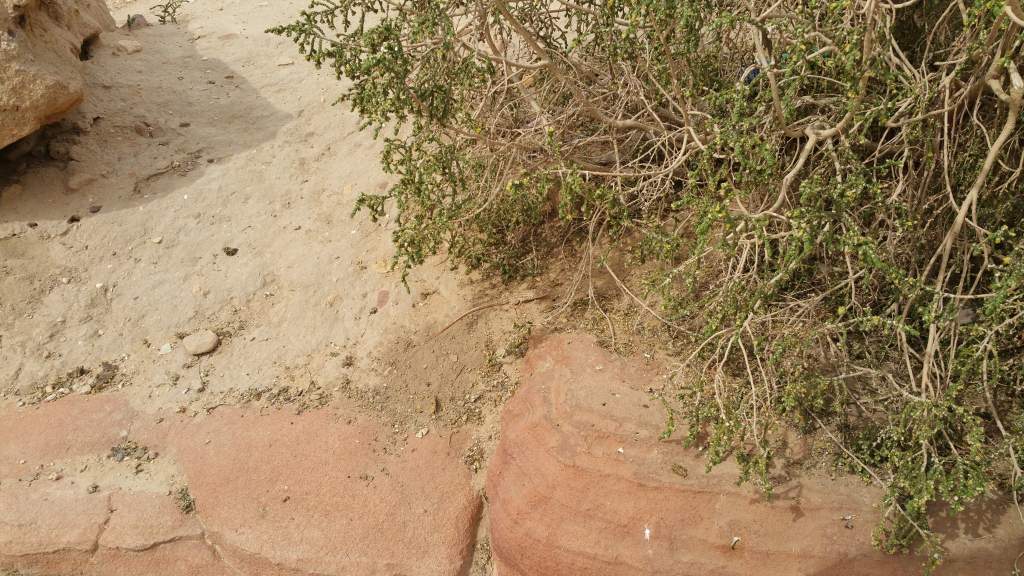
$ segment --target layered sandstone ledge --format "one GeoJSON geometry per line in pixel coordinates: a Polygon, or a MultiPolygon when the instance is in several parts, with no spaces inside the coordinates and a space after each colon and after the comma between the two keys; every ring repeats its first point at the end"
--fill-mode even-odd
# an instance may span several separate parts
{"type": "Polygon", "coordinates": [[[104,575],[325,574],[401,574],[419,576],[463,574],[472,554],[481,503],[461,462],[460,444],[435,434],[397,452],[376,440],[382,430],[368,423],[348,424],[326,409],[301,416],[274,410],[265,415],[222,408],[205,418],[155,422],[151,416],[135,413],[115,396],[71,397],[0,418],[0,566],[27,571],[104,575]],[[123,445],[128,438],[157,456],[135,471],[132,461],[111,462],[111,447],[123,445]],[[194,513],[183,513],[176,492],[166,486],[187,487],[196,505],[194,513]]]}
{"type": "MultiPolygon", "coordinates": [[[[264,414],[222,406],[209,414],[164,419],[137,412],[116,394],[67,397],[38,407],[12,408],[0,415],[0,567],[35,573],[102,575],[358,575],[457,576],[470,573],[483,502],[462,459],[466,435],[429,434],[400,446],[386,441],[381,426],[351,410],[328,408],[299,415],[273,409],[264,414]],[[178,487],[187,487],[196,509],[183,512],[178,487]],[[126,446],[132,456],[120,462],[118,451],[126,446]]],[[[644,391],[655,375],[638,362],[616,358],[582,335],[559,335],[540,342],[526,357],[521,388],[504,409],[500,441],[486,473],[487,526],[494,574],[502,576],[750,575],[920,575],[919,559],[884,555],[871,547],[871,530],[878,518],[878,491],[856,480],[799,475],[779,486],[771,503],[750,486],[735,486],[736,471],[725,466],[706,474],[700,453],[658,438],[666,421],[663,408],[644,391]]],[[[972,576],[1008,573],[1024,544],[1024,532],[1008,506],[992,505],[983,523],[950,525],[950,557],[938,573],[972,576]]]]}
{"type": "MultiPolygon", "coordinates": [[[[491,539],[498,576],[529,576],[581,574],[592,576],[646,575],[873,576],[922,573],[920,559],[886,556],[871,547],[871,531],[878,517],[879,492],[856,480],[802,476],[778,487],[771,503],[748,485],[736,487],[737,470],[724,465],[705,475],[703,458],[697,451],[683,448],[678,441],[658,441],[666,422],[665,409],[644,392],[654,378],[639,362],[615,358],[586,336],[562,335],[548,339],[527,355],[523,385],[504,410],[501,441],[490,463],[487,486],[491,539]]],[[[954,575],[1009,574],[1016,556],[1024,549],[1024,529],[1004,502],[999,526],[989,533],[965,533],[951,544],[950,557],[939,573],[954,575]]]]}

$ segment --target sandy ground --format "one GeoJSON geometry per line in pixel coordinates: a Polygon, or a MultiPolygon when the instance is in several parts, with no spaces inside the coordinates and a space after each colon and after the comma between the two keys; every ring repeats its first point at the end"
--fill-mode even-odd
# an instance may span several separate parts
{"type": "MultiPolygon", "coordinates": [[[[403,433],[423,424],[409,414],[425,402],[449,402],[454,390],[385,391],[383,376],[389,381],[461,379],[471,385],[488,353],[500,349],[513,329],[509,309],[492,309],[480,316],[500,317],[497,335],[475,317],[435,340],[428,337],[464,311],[498,296],[477,296],[466,278],[438,259],[412,274],[408,289],[388,266],[392,252],[387,225],[349,214],[359,192],[385,190],[389,180],[377,165],[378,146],[367,133],[358,132],[356,116],[332,103],[342,87],[330,74],[313,71],[289,41],[264,33],[265,28],[287,20],[305,6],[304,0],[264,3],[203,0],[184,7],[178,24],[105,34],[86,67],[91,92],[82,107],[50,137],[50,148],[70,160],[34,159],[19,166],[6,165],[0,191],[0,391],[4,402],[34,403],[66,391],[122,386],[137,406],[148,411],[192,409],[265,397],[268,392],[311,389],[319,398],[303,402],[321,404],[346,393],[369,405],[379,388],[390,401],[390,416],[403,433]],[[215,355],[197,361],[183,350],[179,338],[202,328],[218,333],[223,341],[215,355]],[[118,43],[135,40],[142,44],[141,52],[127,54],[118,43]]],[[[141,5],[119,2],[113,5],[119,23],[131,12],[148,12],[141,5]]]]}

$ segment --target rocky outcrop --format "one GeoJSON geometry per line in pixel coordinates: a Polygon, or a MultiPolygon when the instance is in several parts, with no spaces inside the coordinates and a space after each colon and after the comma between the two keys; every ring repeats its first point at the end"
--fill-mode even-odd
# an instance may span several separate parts
{"type": "Polygon", "coordinates": [[[59,119],[83,100],[85,92],[81,60],[87,57],[90,45],[102,31],[112,29],[114,22],[104,0],[0,0],[0,149],[59,119]]]}
{"type": "Polygon", "coordinates": [[[217,546],[226,561],[248,574],[325,574],[352,575],[461,576],[472,555],[480,503],[467,468],[460,461],[461,447],[438,434],[412,440],[398,456],[385,455],[386,446],[374,440],[382,431],[368,424],[346,424],[324,410],[297,416],[281,411],[260,416],[229,409],[176,433],[175,457],[187,478],[209,540],[217,546]]]}
{"type": "MultiPolygon", "coordinates": [[[[667,421],[664,409],[644,391],[656,377],[637,362],[623,361],[600,348],[588,337],[561,334],[539,344],[526,358],[523,384],[503,412],[501,439],[489,468],[487,486],[492,552],[497,576],[589,575],[594,576],[814,575],[880,576],[921,574],[920,558],[887,556],[871,547],[871,531],[879,517],[877,491],[858,481],[799,475],[777,487],[771,503],[750,486],[736,486],[737,471],[724,465],[705,474],[703,457],[673,441],[658,441],[667,421]]],[[[939,573],[967,576],[1008,573],[1024,539],[1024,531],[1004,504],[1002,522],[982,538],[975,534],[953,540],[950,557],[939,573]]]]}
{"type": "MultiPolygon", "coordinates": [[[[85,576],[307,576],[466,576],[470,567],[482,505],[464,462],[465,434],[427,434],[396,445],[381,425],[344,409],[325,408],[297,415],[283,410],[253,411],[218,405],[211,413],[160,415],[138,412],[118,394],[70,395],[38,406],[0,408],[0,574],[7,567],[31,574],[73,574],[85,576]]],[[[503,413],[500,440],[487,472],[489,543],[495,576],[747,576],[916,576],[922,573],[920,558],[886,556],[871,547],[871,531],[878,518],[878,491],[852,478],[827,478],[799,472],[780,482],[770,503],[755,488],[735,485],[736,470],[724,466],[705,474],[702,456],[674,441],[658,440],[665,423],[665,410],[644,391],[656,375],[639,363],[616,358],[584,336],[562,335],[544,340],[526,356],[522,385],[503,413]]],[[[949,556],[937,574],[954,576],[1008,575],[1024,543],[1024,533],[1012,505],[994,501],[939,529],[950,537],[949,556]]]]}
{"type": "Polygon", "coordinates": [[[385,432],[372,423],[354,423],[325,409],[302,415],[276,410],[265,415],[224,407],[205,417],[156,418],[136,412],[115,394],[72,396],[39,406],[0,410],[0,573],[12,568],[29,574],[54,573],[93,576],[196,576],[245,575],[462,576],[473,554],[481,504],[467,468],[460,461],[464,442],[435,433],[399,448],[379,439],[385,432]],[[151,457],[116,459],[112,448],[130,441],[151,457]],[[193,506],[183,507],[179,491],[187,487],[193,506]]]}

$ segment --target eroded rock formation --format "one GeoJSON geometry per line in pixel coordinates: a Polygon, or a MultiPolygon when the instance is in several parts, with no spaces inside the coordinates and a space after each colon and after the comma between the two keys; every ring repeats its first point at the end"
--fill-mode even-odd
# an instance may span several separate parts
{"type": "Polygon", "coordinates": [[[115,23],[103,0],[0,0],[0,149],[59,119],[83,100],[86,89],[81,70],[82,60],[88,58],[90,47],[102,31],[112,29],[115,23]]]}

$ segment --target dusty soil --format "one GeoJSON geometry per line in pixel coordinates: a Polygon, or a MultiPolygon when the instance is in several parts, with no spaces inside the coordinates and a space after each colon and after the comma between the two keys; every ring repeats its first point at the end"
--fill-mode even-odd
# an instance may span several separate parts
{"type": "MultiPolygon", "coordinates": [[[[378,147],[347,110],[331,105],[341,88],[331,75],[314,72],[290,43],[262,31],[298,13],[305,1],[261,3],[207,1],[188,4],[175,24],[105,34],[86,67],[91,93],[79,111],[47,134],[49,156],[5,164],[0,195],[0,388],[4,402],[32,404],[87,388],[93,393],[117,388],[148,412],[204,410],[225,403],[288,403],[309,409],[348,395],[392,421],[398,432],[416,431],[434,415],[451,424],[477,418],[454,410],[484,378],[486,361],[513,331],[508,307],[495,307],[468,318],[437,338],[430,338],[453,318],[490,298],[439,260],[413,273],[407,288],[390,268],[389,229],[349,212],[359,192],[384,190],[389,181],[376,165],[378,147]],[[215,331],[222,341],[215,354],[197,359],[184,352],[181,338],[203,328],[215,331]],[[143,50],[128,55],[118,44],[139,41],[143,50]]],[[[114,2],[118,23],[144,6],[114,2]]]]}

